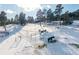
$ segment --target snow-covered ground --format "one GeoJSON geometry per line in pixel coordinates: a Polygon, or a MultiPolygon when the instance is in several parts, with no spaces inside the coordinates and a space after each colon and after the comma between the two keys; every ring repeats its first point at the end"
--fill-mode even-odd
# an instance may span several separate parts
{"type": "Polygon", "coordinates": [[[0,42],[1,40],[0,47],[0,54],[18,54],[33,55],[50,55],[48,54],[57,55],[79,55],[79,48],[74,47],[70,45],[72,43],[79,44],[79,38],[78,40],[79,36],[79,30],[78,23],[79,25],[78,20],[76,24],[76,22],[71,25],[67,26],[62,26],[59,28],[56,27],[58,26],[47,25],[43,25],[42,27],[38,24],[28,24],[23,27],[19,25],[8,25],[7,27],[7,31],[11,32],[10,33],[9,36],[3,37],[5,38],[0,37],[0,42]],[[47,39],[52,36],[54,35],[56,40],[58,41],[54,43],[48,43],[47,39]],[[40,35],[39,30],[40,29],[45,29],[48,31],[40,35]],[[42,44],[46,44],[46,46],[40,49],[35,47],[38,45],[41,45],[42,44]]]}
{"type": "MultiPolygon", "coordinates": [[[[17,32],[21,30],[22,26],[19,25],[14,25],[15,24],[7,25],[6,27],[7,27],[7,32],[9,32],[9,35],[7,36],[7,35],[5,36],[4,35],[2,36],[2,34],[0,33],[0,43],[7,39],[11,36],[14,35],[17,32]],[[2,37],[1,37],[2,36],[2,37]]],[[[4,31],[4,28],[2,26],[0,27],[0,32],[2,31],[4,31]]]]}
{"type": "MultiPolygon", "coordinates": [[[[14,35],[9,36],[11,37],[5,38],[8,40],[3,41],[0,45],[0,54],[28,54],[26,55],[31,54],[49,54],[46,48],[40,49],[35,48],[36,43],[37,44],[40,44],[44,42],[40,40],[39,41],[39,36],[36,40],[35,38],[37,37],[33,37],[31,36],[35,36],[39,33],[36,34],[36,32],[39,32],[35,29],[39,26],[35,26],[34,24],[30,24],[26,26],[21,29],[19,32],[15,33],[14,32],[16,31],[10,32],[14,35]]],[[[18,26],[15,25],[11,30],[16,27],[18,26]]],[[[21,28],[20,26],[17,27],[21,28]]],[[[19,30],[18,28],[17,30],[19,30]]],[[[3,39],[3,38],[2,37],[2,39],[3,39]]]]}

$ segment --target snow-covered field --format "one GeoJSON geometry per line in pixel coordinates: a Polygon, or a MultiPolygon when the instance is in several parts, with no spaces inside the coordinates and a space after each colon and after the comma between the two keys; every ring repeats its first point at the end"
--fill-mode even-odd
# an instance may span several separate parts
{"type": "Polygon", "coordinates": [[[42,27],[38,24],[28,24],[23,27],[19,25],[15,25],[11,24],[13,25],[8,25],[7,27],[7,31],[11,32],[10,33],[9,36],[4,37],[0,37],[0,43],[1,41],[0,46],[0,54],[14,54],[18,55],[16,54],[35,55],[51,55],[49,54],[56,55],[79,55],[79,48],[77,48],[69,44],[76,43],[74,44],[79,44],[79,38],[78,40],[79,36],[79,28],[78,23],[79,25],[78,20],[76,24],[76,21],[74,24],[67,26],[62,26],[59,28],[56,27],[58,26],[47,25],[43,25],[42,27]],[[48,43],[47,39],[52,36],[54,35],[56,40],[58,41],[54,43],[48,43]],[[39,30],[40,29],[45,29],[48,31],[44,33],[43,32],[40,36],[39,30]],[[46,44],[46,46],[41,48],[39,48],[36,46],[41,45],[43,44],[46,44]]]}

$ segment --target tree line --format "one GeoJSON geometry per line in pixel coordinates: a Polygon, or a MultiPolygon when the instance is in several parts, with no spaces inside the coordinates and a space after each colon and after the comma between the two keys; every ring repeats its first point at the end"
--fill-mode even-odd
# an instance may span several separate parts
{"type": "Polygon", "coordinates": [[[58,4],[57,3],[56,8],[53,12],[52,9],[44,9],[46,8],[42,9],[39,9],[36,13],[36,17],[34,20],[33,16],[28,16],[26,19],[26,14],[22,12],[18,15],[18,14],[14,16],[16,17],[9,19],[8,19],[6,15],[6,12],[4,11],[0,11],[0,26],[3,26],[5,29],[6,31],[6,25],[9,24],[19,24],[23,26],[28,23],[32,23],[45,22],[58,21],[60,21],[60,25],[63,24],[63,25],[67,25],[72,24],[74,20],[79,20],[79,9],[75,11],[71,12],[67,11],[64,13],[62,13],[62,12],[64,8],[62,5],[63,4],[58,4]],[[62,21],[63,21],[63,22],[62,23],[62,21]]]}
{"type": "Polygon", "coordinates": [[[67,11],[63,13],[62,14],[64,7],[61,5],[63,4],[58,4],[57,3],[56,8],[53,12],[52,9],[42,9],[44,10],[39,9],[37,12],[37,16],[36,14],[38,20],[36,21],[44,22],[42,21],[46,22],[45,21],[49,22],[54,21],[60,21],[60,26],[62,24],[63,25],[67,25],[72,24],[74,20],[79,20],[79,9],[75,11],[71,12],[67,11]]]}

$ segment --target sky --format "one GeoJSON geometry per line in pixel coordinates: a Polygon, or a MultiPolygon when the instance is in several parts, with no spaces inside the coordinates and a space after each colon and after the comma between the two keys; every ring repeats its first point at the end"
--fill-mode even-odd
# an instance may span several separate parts
{"type": "MultiPolygon", "coordinates": [[[[33,16],[35,18],[36,17],[36,13],[38,9],[42,9],[46,8],[47,9],[51,8],[53,12],[55,10],[56,6],[56,4],[0,4],[0,11],[4,10],[7,14],[8,19],[9,18],[13,18],[16,14],[20,14],[18,13],[23,12],[26,14],[26,18],[28,16],[33,16]]],[[[72,12],[78,9],[79,9],[79,4],[63,4],[64,10],[63,8],[63,12],[68,11],[72,12]]]]}

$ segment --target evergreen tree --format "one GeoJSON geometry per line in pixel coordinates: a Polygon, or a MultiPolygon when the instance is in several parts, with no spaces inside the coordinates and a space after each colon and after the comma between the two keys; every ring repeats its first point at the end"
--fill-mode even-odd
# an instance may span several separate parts
{"type": "Polygon", "coordinates": [[[27,24],[26,23],[25,15],[22,11],[19,16],[19,20],[18,18],[20,24],[23,25],[27,24]]]}
{"type": "Polygon", "coordinates": [[[34,18],[32,16],[28,16],[27,19],[29,23],[34,23],[34,18]]]}
{"type": "Polygon", "coordinates": [[[68,25],[73,23],[73,21],[69,16],[69,11],[66,11],[64,15],[63,23],[64,25],[68,25]]]}
{"type": "Polygon", "coordinates": [[[7,17],[5,12],[3,11],[1,11],[0,16],[0,20],[1,26],[3,26],[6,32],[6,27],[7,17]]]}
{"type": "Polygon", "coordinates": [[[14,19],[12,17],[10,21],[12,25],[13,23],[14,25],[14,19]]]}
{"type": "Polygon", "coordinates": [[[43,13],[41,9],[39,9],[36,14],[37,18],[37,20],[41,22],[43,18],[43,13]]]}
{"type": "Polygon", "coordinates": [[[15,15],[14,22],[17,23],[18,23],[18,19],[19,19],[18,15],[15,15]]]}
{"type": "Polygon", "coordinates": [[[42,20],[43,22],[44,14],[41,9],[39,9],[36,14],[37,18],[37,21],[41,22],[40,23],[40,27],[41,25],[42,20]]]}
{"type": "Polygon", "coordinates": [[[74,19],[79,20],[79,9],[71,13],[75,14],[73,15],[74,17],[74,19]]]}
{"type": "Polygon", "coordinates": [[[53,21],[54,17],[54,15],[51,9],[50,8],[47,12],[47,18],[48,22],[49,22],[53,21]]]}
{"type": "Polygon", "coordinates": [[[45,23],[47,20],[47,9],[43,9],[43,19],[45,23]]]}
{"type": "Polygon", "coordinates": [[[55,11],[56,17],[57,15],[57,20],[60,21],[60,26],[61,24],[61,17],[62,9],[65,7],[62,7],[62,4],[57,4],[55,11]]]}

